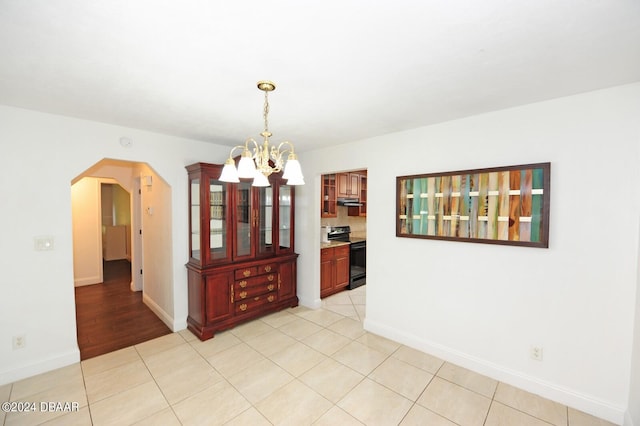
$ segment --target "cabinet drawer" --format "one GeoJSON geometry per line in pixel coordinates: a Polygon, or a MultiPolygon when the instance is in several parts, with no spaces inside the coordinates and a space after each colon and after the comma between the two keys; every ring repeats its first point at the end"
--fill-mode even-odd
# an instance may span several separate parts
{"type": "Polygon", "coordinates": [[[259,296],[273,291],[277,289],[277,283],[269,283],[267,284],[263,283],[263,284],[245,288],[236,290],[234,287],[233,294],[233,300],[237,301],[254,298],[255,296],[259,296]]]}
{"type": "Polygon", "coordinates": [[[235,303],[235,313],[240,314],[251,311],[262,306],[267,305],[273,303],[277,301],[277,292],[271,292],[266,294],[249,298],[245,300],[239,301],[235,303]]]}
{"type": "Polygon", "coordinates": [[[269,264],[260,265],[256,268],[258,269],[258,273],[259,275],[271,273],[276,273],[278,270],[278,264],[276,263],[271,263],[269,264]]]}
{"type": "Polygon", "coordinates": [[[278,269],[278,263],[269,263],[267,264],[261,265],[239,269],[235,270],[235,279],[238,280],[251,277],[272,273],[277,273],[278,269]]]}
{"type": "Polygon", "coordinates": [[[335,248],[323,248],[325,249],[321,249],[321,260],[329,260],[335,257],[335,248]]]}
{"type": "Polygon", "coordinates": [[[258,275],[258,272],[257,267],[246,267],[248,268],[244,268],[236,270],[235,271],[235,279],[239,279],[246,278],[258,275]]]}
{"type": "Polygon", "coordinates": [[[350,251],[350,247],[349,245],[345,245],[343,246],[335,247],[335,257],[341,257],[348,256],[350,251]]]}
{"type": "Polygon", "coordinates": [[[253,287],[262,285],[271,284],[277,285],[278,279],[278,275],[275,273],[270,273],[270,274],[249,278],[237,281],[234,284],[234,289],[236,292],[253,287]]]}

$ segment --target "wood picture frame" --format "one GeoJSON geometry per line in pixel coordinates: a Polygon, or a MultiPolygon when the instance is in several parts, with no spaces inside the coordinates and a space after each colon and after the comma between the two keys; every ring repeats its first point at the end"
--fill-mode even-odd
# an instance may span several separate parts
{"type": "Polygon", "coordinates": [[[550,162],[540,163],[403,176],[396,177],[396,237],[402,237],[548,248],[549,244],[550,184],[550,162]]]}

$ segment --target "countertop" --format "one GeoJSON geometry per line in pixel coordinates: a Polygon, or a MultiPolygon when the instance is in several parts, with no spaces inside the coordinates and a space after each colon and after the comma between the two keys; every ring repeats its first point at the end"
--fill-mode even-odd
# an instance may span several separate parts
{"type": "Polygon", "coordinates": [[[330,241],[327,243],[321,243],[321,249],[322,249],[341,246],[348,245],[351,243],[349,242],[334,241],[330,241]]]}
{"type": "Polygon", "coordinates": [[[346,245],[357,242],[361,242],[366,241],[366,238],[351,238],[351,241],[347,242],[337,241],[330,241],[327,243],[321,243],[321,249],[322,249],[341,246],[346,245]]]}

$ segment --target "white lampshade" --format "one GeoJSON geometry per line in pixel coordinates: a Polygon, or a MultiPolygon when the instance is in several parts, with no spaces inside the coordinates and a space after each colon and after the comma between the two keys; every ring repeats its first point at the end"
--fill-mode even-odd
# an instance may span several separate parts
{"type": "Polygon", "coordinates": [[[295,186],[298,185],[304,185],[305,183],[303,178],[297,179],[289,178],[286,184],[289,185],[295,186]]]}
{"type": "Polygon", "coordinates": [[[238,176],[241,178],[253,178],[256,173],[256,169],[255,164],[251,155],[249,151],[245,151],[242,155],[239,161],[238,168],[238,176]]]}
{"type": "MultiPolygon", "coordinates": [[[[285,165],[284,173],[283,174],[283,179],[287,179],[290,181],[299,182],[303,183],[295,183],[299,185],[304,184],[304,180],[301,169],[300,163],[294,155],[290,155],[288,160],[285,165]]],[[[288,182],[288,184],[292,184],[288,182]]]]}
{"type": "Polygon", "coordinates": [[[224,182],[228,182],[237,183],[239,182],[238,172],[235,166],[233,159],[228,159],[225,163],[219,180],[224,182]]]}
{"type": "Polygon", "coordinates": [[[261,187],[269,187],[270,183],[268,179],[265,175],[260,172],[256,171],[254,174],[254,179],[252,185],[252,186],[261,187]]]}

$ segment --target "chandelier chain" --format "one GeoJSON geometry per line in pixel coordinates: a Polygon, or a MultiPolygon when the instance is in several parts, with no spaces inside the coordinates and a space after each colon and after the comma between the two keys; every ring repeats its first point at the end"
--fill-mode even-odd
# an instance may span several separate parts
{"type": "Polygon", "coordinates": [[[265,98],[263,114],[264,122],[264,128],[265,132],[268,132],[268,116],[269,110],[268,95],[268,91],[265,91],[265,98]]]}

